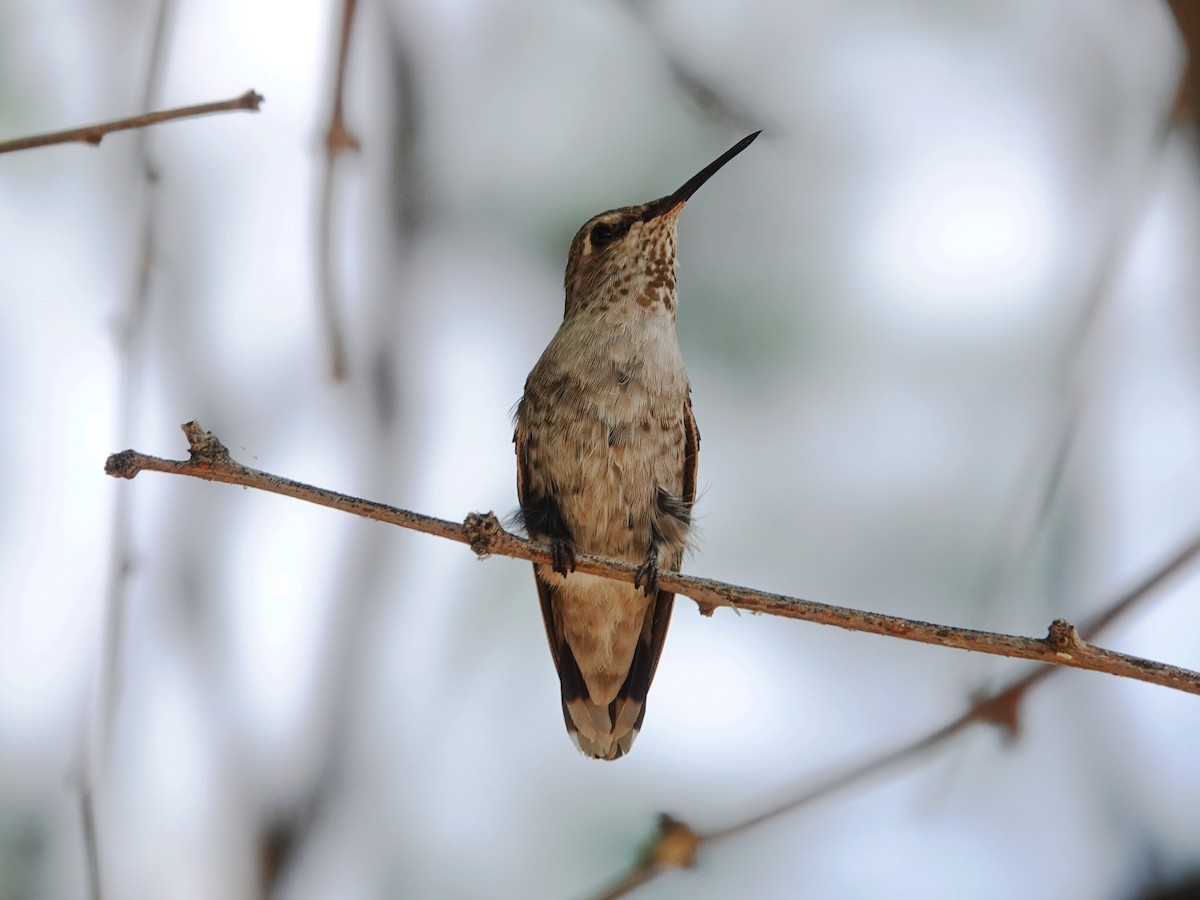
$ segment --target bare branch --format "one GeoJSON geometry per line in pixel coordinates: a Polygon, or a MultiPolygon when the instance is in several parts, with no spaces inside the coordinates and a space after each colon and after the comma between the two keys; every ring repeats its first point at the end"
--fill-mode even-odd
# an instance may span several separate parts
{"type": "Polygon", "coordinates": [[[84,844],[89,900],[103,900],[103,896],[95,815],[94,793],[90,785],[85,783],[79,788],[79,805],[84,844]]]}
{"type": "Polygon", "coordinates": [[[257,112],[264,98],[252,89],[240,96],[228,100],[171,109],[83,127],[0,142],[0,154],[57,144],[77,142],[99,145],[105,135],[118,131],[141,128],[173,120],[231,111],[246,111],[257,112]]]}
{"type": "MultiPolygon", "coordinates": [[[[135,141],[140,180],[140,190],[137,197],[137,227],[133,282],[127,301],[118,318],[116,347],[118,364],[118,397],[115,432],[124,437],[131,436],[142,398],[142,343],[150,297],[151,276],[155,255],[156,207],[155,198],[159,174],[150,149],[150,131],[140,130],[135,141]]],[[[118,497],[114,505],[111,528],[111,557],[106,599],[99,685],[99,747],[102,758],[107,753],[119,693],[120,671],[119,651],[124,628],[126,579],[132,566],[131,507],[125,498],[118,497]]],[[[142,108],[148,110],[156,102],[160,91],[165,63],[168,26],[173,14],[174,0],[160,0],[143,88],[142,108]]]]}
{"type": "Polygon", "coordinates": [[[334,272],[332,237],[334,212],[333,203],[335,165],[338,157],[345,152],[359,150],[359,142],[345,124],[343,98],[351,30],[356,9],[356,0],[344,0],[338,51],[334,67],[334,92],[330,122],[325,138],[325,157],[319,196],[317,264],[321,314],[329,349],[331,370],[334,380],[343,380],[347,368],[345,342],[339,309],[338,294],[334,272]]]}
{"type": "Polygon", "coordinates": [[[1048,430],[1028,460],[1003,517],[997,555],[986,573],[978,607],[989,611],[1010,584],[1020,562],[1028,558],[1040,538],[1061,489],[1087,402],[1094,365],[1090,358],[1097,327],[1112,306],[1116,281],[1127,265],[1137,233],[1153,197],[1153,189],[1161,173],[1171,131],[1170,111],[1164,108],[1146,153],[1125,192],[1119,195],[1082,294],[1082,302],[1061,354],[1064,364],[1052,414],[1047,418],[1048,430]],[[1023,513],[1031,500],[1029,515],[1023,513]]]}
{"type": "MultiPolygon", "coordinates": [[[[132,507],[129,497],[117,497],[113,505],[110,532],[110,557],[103,618],[93,729],[84,729],[93,745],[90,758],[86,746],[81,754],[81,799],[86,861],[92,900],[101,900],[102,885],[96,823],[94,773],[104,773],[116,717],[122,677],[120,652],[125,627],[128,579],[133,564],[132,507]]],[[[159,176],[150,151],[152,131],[140,128],[134,137],[135,153],[140,168],[140,189],[136,203],[137,229],[133,284],[124,309],[120,315],[116,338],[118,386],[114,433],[130,438],[142,398],[142,342],[150,296],[156,226],[156,188],[159,176]]],[[[174,0],[159,0],[144,79],[141,109],[148,112],[159,102],[166,62],[168,37],[175,7],[174,0]]]]}
{"type": "MultiPolygon", "coordinates": [[[[1200,672],[1098,648],[1087,643],[1066,620],[1055,620],[1046,638],[1038,639],[938,625],[915,620],[833,606],[673,572],[663,572],[659,579],[661,588],[691,597],[706,616],[721,605],[919,642],[1108,673],[1200,695],[1200,672]]],[[[166,460],[129,450],[109,456],[104,471],[113,477],[132,478],[142,471],[157,471],[256,488],[471,545],[478,556],[498,555],[545,563],[553,561],[550,546],[504,532],[494,514],[470,513],[463,525],[320,488],[243,466],[232,459],[221,441],[192,421],[182,426],[192,451],[187,461],[166,460]]],[[[634,583],[637,571],[635,565],[580,553],[575,560],[579,571],[634,583]]],[[[1189,558],[1200,553],[1199,537],[1189,548],[1189,558]]]]}
{"type": "Polygon", "coordinates": [[[645,4],[632,0],[622,3],[635,18],[648,39],[653,43],[675,84],[699,109],[713,120],[738,131],[762,129],[777,137],[783,135],[783,127],[764,112],[719,84],[714,77],[676,51],[669,36],[656,26],[645,4]]]}

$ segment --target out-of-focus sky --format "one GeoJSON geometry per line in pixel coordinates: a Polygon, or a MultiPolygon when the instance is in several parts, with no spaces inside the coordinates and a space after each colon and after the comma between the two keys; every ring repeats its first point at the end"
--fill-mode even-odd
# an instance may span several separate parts
{"type": "MultiPolygon", "coordinates": [[[[105,897],[258,897],[263,833],[300,820],[308,825],[275,889],[283,897],[585,897],[631,862],[663,809],[701,829],[719,829],[763,810],[824,775],[919,735],[962,710],[973,692],[1016,676],[1022,664],[727,611],[705,620],[681,599],[635,750],[615,765],[583,760],[566,739],[529,565],[501,559],[478,563],[464,547],[246,490],[150,474],[120,484],[101,473],[106,454],[128,446],[171,457],[186,451],[178,423],[197,418],[248,465],[447,518],[516,507],[510,415],[530,369],[562,317],[561,273],[572,232],[595,212],[664,195],[751,129],[765,134],[693,199],[681,219],[680,334],[702,436],[699,548],[687,570],[806,598],[965,626],[1039,635],[1055,616],[1080,620],[1158,564],[1200,528],[1200,354],[1196,145],[1188,126],[1163,129],[1185,55],[1165,5],[1098,0],[651,3],[447,0],[360,5],[348,75],[347,116],[362,150],[338,164],[334,244],[350,362],[346,381],[331,381],[317,301],[317,198],[339,10],[333,3],[175,3],[158,94],[162,107],[262,92],[263,110],[167,124],[145,134],[159,178],[151,195],[154,250],[139,341],[123,356],[116,338],[137,287],[144,189],[133,132],[0,158],[0,897],[86,897],[77,786],[92,785],[105,897]],[[99,686],[113,580],[119,587],[118,699],[106,743],[99,686]],[[1061,479],[1040,521],[1041,491],[1063,421],[1078,417],[1061,479]],[[124,580],[113,578],[121,520],[130,535],[124,580]]],[[[643,897],[1124,897],[1200,866],[1200,708],[1193,697],[1102,676],[1067,671],[1029,695],[1017,744],[980,730],[920,762],[711,848],[696,870],[657,878],[643,897]]],[[[0,138],[139,112],[158,2],[54,2],[0,8],[0,138]]],[[[1198,669],[1197,575],[1186,571],[1103,639],[1106,646],[1198,669]]]]}

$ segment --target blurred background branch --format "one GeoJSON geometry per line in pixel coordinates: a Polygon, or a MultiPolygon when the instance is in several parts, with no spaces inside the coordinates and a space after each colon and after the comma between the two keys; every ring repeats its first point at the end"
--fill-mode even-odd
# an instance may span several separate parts
{"type": "Polygon", "coordinates": [[[336,162],[345,152],[359,150],[358,140],[347,126],[344,115],[344,95],[352,26],[355,18],[356,0],[343,0],[338,42],[332,68],[333,92],[330,119],[324,142],[324,162],[320,183],[318,205],[318,233],[316,255],[321,315],[333,380],[345,378],[347,362],[334,244],[334,195],[336,162]]]}
{"type": "Polygon", "coordinates": [[[252,90],[228,100],[200,104],[147,113],[127,118],[54,132],[0,141],[0,153],[7,153],[59,144],[76,142],[99,145],[104,136],[119,131],[142,128],[174,120],[233,111],[258,111],[263,100],[262,96],[252,90]]]}
{"type": "MultiPolygon", "coordinates": [[[[128,586],[136,563],[133,542],[133,508],[129,498],[116,498],[111,511],[108,567],[96,689],[83,718],[79,771],[81,814],[91,900],[101,900],[105,893],[97,824],[96,797],[106,773],[121,689],[121,660],[128,601],[128,586]]],[[[149,129],[139,128],[135,137],[134,207],[132,276],[126,302],[117,315],[115,339],[117,368],[114,433],[136,441],[138,421],[143,411],[146,356],[144,344],[155,260],[157,220],[156,189],[160,175],[151,150],[149,129]]],[[[158,0],[142,85],[141,108],[147,112],[160,102],[165,74],[169,36],[174,10],[174,0],[158,0]]],[[[232,103],[253,105],[236,107],[257,109],[262,98],[251,90],[232,103]]]]}

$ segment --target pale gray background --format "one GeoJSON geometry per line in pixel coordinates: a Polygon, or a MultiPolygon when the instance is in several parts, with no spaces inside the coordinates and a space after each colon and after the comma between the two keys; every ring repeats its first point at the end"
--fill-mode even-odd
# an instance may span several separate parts
{"type": "MultiPolygon", "coordinates": [[[[168,124],[149,135],[159,169],[155,262],[133,393],[123,387],[115,331],[136,282],[141,184],[133,135],[0,157],[0,897],[85,897],[77,792],[81,776],[94,782],[107,897],[255,897],[260,834],[327,784],[319,814],[279,888],[285,898],[586,896],[627,865],[664,809],[701,828],[725,827],[848,763],[923,733],[962,709],[972,691],[1024,672],[1020,664],[723,610],[707,621],[681,600],[634,754],[611,766],[582,759],[565,738],[529,566],[502,559],[478,564],[464,547],[241,489],[152,475],[121,484],[102,476],[105,455],[129,445],[166,456],[185,452],[178,424],[196,417],[250,465],[449,518],[515,507],[510,411],[561,314],[561,272],[572,231],[596,211],[665,194],[751,129],[765,135],[698,194],[682,217],[680,335],[703,437],[697,573],[840,604],[974,627],[1040,634],[1055,615],[1080,619],[1161,560],[1200,526],[1200,381],[1196,148],[1187,132],[1156,142],[1184,58],[1165,5],[1127,0],[590,2],[451,0],[360,4],[347,110],[364,150],[341,168],[337,238],[352,366],[345,384],[329,381],[315,297],[315,200],[339,8],[334,3],[182,1],[170,28],[162,106],[262,92],[263,111],[168,124]],[[96,693],[117,500],[125,495],[132,529],[119,702],[109,754],[100,752],[96,693]],[[1083,415],[1059,492],[1031,548],[1022,545],[1056,428],[1076,390],[1083,415]],[[1084,354],[1067,355],[1103,257],[1119,263],[1084,354]],[[727,105],[700,102],[672,66],[722,92],[727,105]],[[1015,558],[994,601],[984,603],[989,572],[1015,558]]],[[[648,897],[1118,898],[1200,863],[1200,701],[1162,689],[1071,671],[1032,695],[1016,746],[983,729],[917,765],[748,833],[642,891],[648,897]]],[[[156,3],[55,1],[0,6],[0,135],[29,133],[138,112],[156,3]]],[[[1199,577],[1189,571],[1105,639],[1117,649],[1200,668],[1199,577]]]]}

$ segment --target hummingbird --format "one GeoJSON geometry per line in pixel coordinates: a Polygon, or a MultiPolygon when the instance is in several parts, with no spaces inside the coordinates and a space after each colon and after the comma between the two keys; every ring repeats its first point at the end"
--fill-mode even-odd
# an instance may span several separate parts
{"type": "Polygon", "coordinates": [[[615,760],[629,751],[643,721],[647,695],[658,664],[673,607],[674,593],[658,589],[659,571],[678,571],[688,542],[695,499],[699,434],[692,410],[690,386],[675,333],[677,217],[688,200],[709,178],[757,138],[759,131],[745,137],[674,192],[657,200],[600,213],[582,226],[572,240],[565,273],[565,311],[561,325],[529,375],[516,414],[518,518],[531,538],[551,544],[553,563],[533,565],[551,655],[560,679],[562,708],[567,731],[584,754],[597,759],[615,760]],[[575,552],[605,556],[639,565],[634,583],[575,572],[575,552]]]}

